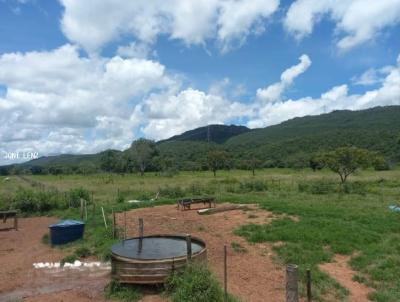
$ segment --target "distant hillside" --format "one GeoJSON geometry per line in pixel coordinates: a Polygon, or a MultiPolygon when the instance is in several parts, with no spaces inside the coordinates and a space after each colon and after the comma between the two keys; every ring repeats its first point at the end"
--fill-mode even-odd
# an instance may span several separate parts
{"type": "Polygon", "coordinates": [[[162,143],[168,141],[195,141],[212,142],[220,144],[223,143],[230,138],[240,134],[245,133],[251,131],[250,129],[244,126],[228,125],[211,125],[207,126],[194,129],[161,141],[158,143],[162,143]]]}
{"type": "MultiPolygon", "coordinates": [[[[400,106],[387,106],[358,111],[342,110],[316,116],[308,116],[289,120],[280,124],[260,129],[256,129],[231,137],[220,147],[226,149],[232,156],[232,161],[236,167],[242,167],[242,162],[253,157],[258,158],[265,167],[303,167],[308,165],[310,158],[314,152],[331,150],[340,146],[351,145],[379,152],[386,157],[388,161],[395,162],[400,161],[400,146],[398,142],[400,138],[400,106]]],[[[204,159],[204,150],[208,146],[203,142],[202,147],[188,148],[186,144],[170,142],[169,145],[160,144],[160,149],[173,155],[176,160],[181,162],[189,158],[191,166],[195,158],[204,159]]]]}
{"type": "Polygon", "coordinates": [[[327,114],[292,119],[277,125],[260,129],[234,137],[226,142],[225,146],[230,152],[234,150],[235,156],[240,157],[244,156],[251,150],[256,156],[274,166],[291,166],[308,162],[310,154],[319,151],[331,150],[340,146],[351,145],[379,152],[391,161],[400,161],[400,146],[398,142],[400,135],[400,106],[387,106],[358,111],[337,111],[327,114]]]}
{"type": "MultiPolygon", "coordinates": [[[[257,158],[264,167],[307,167],[310,158],[315,152],[331,150],[340,146],[351,145],[379,152],[390,162],[400,162],[400,106],[387,106],[358,111],[336,111],[326,114],[291,119],[280,124],[260,129],[251,130],[243,126],[235,126],[213,125],[197,128],[161,141],[157,142],[158,160],[166,159],[177,169],[194,170],[207,168],[206,155],[210,149],[218,148],[227,150],[231,156],[231,167],[241,168],[245,166],[246,160],[257,158]]],[[[105,151],[99,154],[87,155],[65,155],[44,157],[17,166],[24,168],[39,167],[69,166],[71,171],[95,171],[100,169],[101,156],[105,151]]],[[[123,156],[124,152],[117,151],[117,156],[123,156]]],[[[150,167],[156,167],[156,163],[150,167]]]]}

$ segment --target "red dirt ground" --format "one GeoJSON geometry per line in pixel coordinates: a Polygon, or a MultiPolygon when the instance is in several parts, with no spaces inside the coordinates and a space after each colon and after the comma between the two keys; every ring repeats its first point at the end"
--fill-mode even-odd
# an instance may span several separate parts
{"type": "MultiPolygon", "coordinates": [[[[132,210],[127,213],[128,229],[128,236],[137,236],[137,222],[139,217],[144,218],[145,234],[168,233],[189,233],[205,240],[208,250],[208,261],[211,269],[222,282],[223,272],[223,244],[228,245],[228,288],[230,292],[240,297],[244,301],[258,302],[265,301],[284,301],[284,270],[280,265],[273,263],[271,246],[267,244],[250,245],[243,238],[233,235],[234,228],[247,223],[263,223],[273,220],[274,216],[269,212],[252,207],[250,211],[237,210],[202,216],[195,211],[178,211],[174,205],[132,210]],[[242,253],[235,252],[231,247],[231,242],[238,242],[249,251],[242,253]]],[[[54,274],[33,268],[32,263],[37,262],[46,262],[59,261],[68,253],[59,249],[53,249],[41,242],[41,238],[48,230],[48,225],[58,220],[56,218],[41,217],[35,218],[20,219],[20,231],[9,230],[0,232],[0,301],[10,301],[23,298],[24,301],[49,302],[72,301],[76,302],[97,301],[105,301],[102,295],[102,290],[109,280],[109,275],[102,273],[92,273],[66,272],[54,274]]],[[[143,302],[161,302],[166,300],[152,293],[144,295],[143,302]]],[[[123,227],[123,215],[119,214],[117,218],[119,225],[123,227]]]]}
{"type": "MultiPolygon", "coordinates": [[[[198,215],[196,211],[178,211],[175,206],[167,205],[154,208],[146,208],[129,211],[127,215],[128,227],[128,237],[137,235],[138,230],[137,223],[139,217],[144,219],[144,231],[146,235],[165,233],[188,233],[203,239],[206,243],[208,250],[208,261],[211,269],[222,283],[223,277],[223,247],[225,243],[228,248],[228,290],[235,295],[239,296],[243,301],[261,302],[268,301],[284,301],[284,269],[272,261],[272,254],[270,245],[266,244],[251,245],[243,238],[233,234],[233,230],[240,225],[251,223],[265,223],[275,218],[271,213],[252,206],[250,211],[237,210],[218,213],[210,215],[198,215]],[[231,242],[237,242],[249,251],[246,253],[237,253],[231,247],[231,242]],[[250,214],[258,217],[251,218],[250,214]]],[[[117,223],[123,228],[123,214],[117,216],[117,223]]]]}
{"type": "Polygon", "coordinates": [[[76,272],[69,272],[60,274],[46,273],[42,270],[33,269],[33,263],[38,262],[54,262],[59,261],[68,253],[59,249],[54,249],[49,246],[42,243],[41,240],[44,234],[48,233],[48,225],[57,221],[57,218],[41,217],[33,218],[19,219],[19,230],[5,230],[6,225],[1,222],[0,237],[0,301],[18,301],[23,298],[26,301],[50,302],[73,301],[81,302],[92,301],[104,301],[101,298],[101,292],[108,280],[104,275],[82,273],[76,272]]]}
{"type": "Polygon", "coordinates": [[[363,284],[353,281],[352,277],[357,273],[349,267],[348,263],[350,259],[350,256],[340,255],[335,255],[334,262],[330,263],[325,263],[320,266],[321,270],[329,274],[333,278],[337,280],[342,286],[348,289],[350,293],[349,297],[349,301],[354,302],[362,302],[369,301],[368,294],[374,290],[363,284]]]}

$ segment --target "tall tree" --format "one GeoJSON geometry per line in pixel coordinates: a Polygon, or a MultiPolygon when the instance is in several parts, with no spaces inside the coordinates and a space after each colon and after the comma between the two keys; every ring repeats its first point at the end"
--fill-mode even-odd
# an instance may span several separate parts
{"type": "Polygon", "coordinates": [[[207,157],[207,162],[210,170],[213,171],[214,177],[216,176],[217,169],[218,170],[224,168],[228,162],[229,156],[228,152],[227,152],[223,150],[212,150],[208,152],[207,157]]]}
{"type": "Polygon", "coordinates": [[[107,172],[111,172],[114,170],[117,160],[117,152],[119,151],[111,150],[107,150],[102,153],[100,160],[100,166],[103,171],[107,172]]]}
{"type": "Polygon", "coordinates": [[[349,175],[350,175],[360,168],[366,168],[372,164],[373,156],[368,150],[358,148],[354,147],[342,147],[330,152],[326,153],[323,158],[324,164],[334,172],[340,175],[341,183],[345,183],[349,175]]]}
{"type": "Polygon", "coordinates": [[[153,157],[157,155],[157,151],[155,142],[151,140],[140,138],[132,143],[129,152],[137,166],[142,177],[153,157]]]}
{"type": "Polygon", "coordinates": [[[315,172],[317,171],[315,170],[322,170],[320,169],[324,168],[324,154],[320,153],[316,153],[318,154],[315,154],[310,158],[309,163],[310,168],[315,172]]]}

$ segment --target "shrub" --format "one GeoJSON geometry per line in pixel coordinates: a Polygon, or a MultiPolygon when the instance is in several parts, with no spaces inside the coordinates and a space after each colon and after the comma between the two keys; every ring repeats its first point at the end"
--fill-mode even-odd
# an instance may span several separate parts
{"type": "Polygon", "coordinates": [[[112,280],[105,288],[104,294],[106,299],[115,299],[123,301],[132,302],[138,301],[141,297],[141,295],[137,289],[130,285],[126,285],[122,284],[115,280],[112,280]]]}
{"type": "Polygon", "coordinates": [[[20,189],[17,193],[13,199],[13,207],[20,210],[23,213],[29,214],[32,213],[43,213],[48,212],[54,209],[63,208],[63,203],[60,201],[59,196],[56,191],[42,191],[38,192],[36,191],[20,189]]]}
{"type": "Polygon", "coordinates": [[[246,180],[248,181],[241,182],[239,185],[239,191],[240,193],[247,192],[259,192],[268,190],[268,187],[266,182],[261,180],[246,180]]]}
{"type": "Polygon", "coordinates": [[[124,203],[125,199],[122,195],[118,195],[116,199],[116,203],[124,203]]]}
{"type": "MultiPolygon", "coordinates": [[[[220,302],[224,301],[224,293],[218,282],[205,265],[192,263],[194,264],[186,266],[184,270],[175,272],[169,276],[165,285],[167,294],[169,294],[172,302],[185,302],[189,301],[194,302],[207,302],[211,301],[216,302],[220,302]]],[[[230,295],[228,301],[238,301],[231,296],[230,295]]]]}
{"type": "Polygon", "coordinates": [[[82,246],[84,247],[81,247],[75,250],[75,253],[74,253],[76,257],[81,258],[85,258],[91,255],[92,253],[90,249],[86,247],[82,246]]]}
{"type": "Polygon", "coordinates": [[[80,200],[81,198],[88,201],[90,200],[90,195],[89,191],[81,187],[76,188],[72,189],[69,192],[69,198],[70,206],[75,208],[80,207],[80,200]]]}
{"type": "Polygon", "coordinates": [[[77,258],[78,258],[75,254],[71,254],[71,255],[66,256],[63,258],[62,258],[60,262],[61,266],[64,266],[65,263],[74,263],[77,258]]]}

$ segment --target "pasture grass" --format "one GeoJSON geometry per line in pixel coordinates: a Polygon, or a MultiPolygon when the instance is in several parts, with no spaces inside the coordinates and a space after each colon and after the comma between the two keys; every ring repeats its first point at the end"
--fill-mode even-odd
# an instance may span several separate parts
{"type": "MultiPolygon", "coordinates": [[[[105,259],[110,257],[110,246],[118,239],[112,239],[110,229],[105,229],[100,207],[103,206],[107,216],[108,225],[111,225],[111,210],[121,211],[142,207],[174,203],[177,198],[202,195],[214,195],[219,202],[256,203],[262,208],[277,214],[285,214],[283,218],[278,219],[269,224],[262,225],[248,224],[235,230],[236,234],[243,236],[250,242],[283,242],[273,247],[281,264],[294,263],[299,266],[301,281],[300,287],[301,293],[305,295],[305,270],[311,267],[313,278],[313,293],[316,301],[323,301],[330,296],[334,296],[337,301],[345,300],[348,292],[334,280],[317,268],[320,263],[332,261],[335,253],[351,255],[351,268],[357,271],[356,280],[376,289],[369,297],[374,301],[400,301],[400,279],[397,274],[400,263],[400,214],[389,211],[387,205],[400,203],[400,170],[378,172],[370,170],[358,172],[350,177],[350,182],[345,186],[338,185],[338,176],[325,170],[314,173],[308,170],[268,169],[256,172],[256,177],[252,176],[250,171],[217,171],[217,177],[213,177],[211,172],[182,172],[172,177],[159,176],[149,173],[142,177],[135,175],[96,174],[87,176],[78,175],[44,176],[27,176],[32,182],[11,175],[9,182],[0,178],[0,207],[8,208],[18,201],[15,197],[21,189],[30,189],[36,191],[57,192],[61,202],[71,192],[78,192],[80,187],[89,193],[88,214],[84,239],[65,246],[75,254],[80,254],[79,250],[86,248],[93,254],[105,259]],[[147,200],[142,203],[126,203],[129,199],[147,200]],[[92,191],[96,209],[92,218],[92,191]],[[157,195],[158,199],[151,202],[157,195]]],[[[34,214],[54,215],[61,218],[79,219],[79,208],[56,208],[34,214]]],[[[43,200],[46,193],[40,193],[37,200],[43,200]]],[[[46,203],[42,203],[42,210],[46,210],[46,203]]]]}

